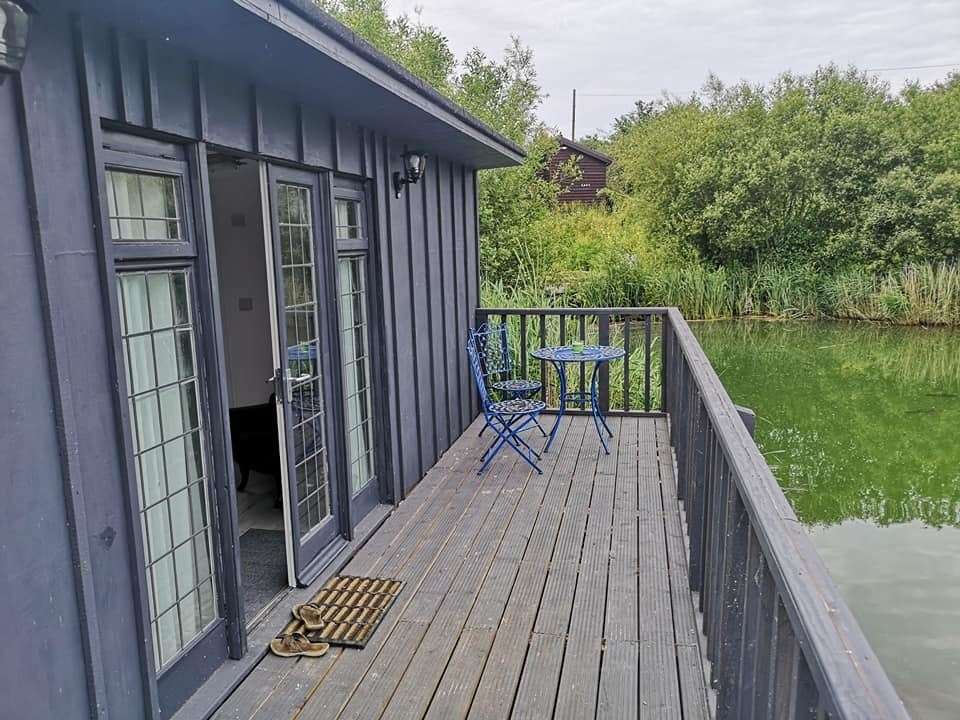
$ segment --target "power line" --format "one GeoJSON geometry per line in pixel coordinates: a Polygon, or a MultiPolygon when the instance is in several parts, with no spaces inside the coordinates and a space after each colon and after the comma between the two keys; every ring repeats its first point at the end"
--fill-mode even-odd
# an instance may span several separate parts
{"type": "MultiPolygon", "coordinates": [[[[650,97],[654,97],[659,98],[665,94],[678,95],[685,95],[691,93],[671,93],[665,89],[659,92],[644,92],[638,93],[616,92],[578,92],[579,97],[608,97],[612,98],[621,97],[639,98],[650,97]]],[[[864,68],[864,72],[885,72],[927,69],[960,68],[960,62],[954,63],[919,65],[907,66],[886,67],[864,68]]]]}
{"type": "Polygon", "coordinates": [[[948,64],[937,64],[908,66],[890,67],[874,68],[865,68],[865,72],[875,72],[898,71],[905,70],[930,69],[960,67],[960,63],[950,63],[948,64]]]}

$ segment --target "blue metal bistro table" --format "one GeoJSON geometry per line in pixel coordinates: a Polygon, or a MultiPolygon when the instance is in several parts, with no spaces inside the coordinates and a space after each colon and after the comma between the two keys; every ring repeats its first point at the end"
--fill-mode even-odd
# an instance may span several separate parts
{"type": "Polygon", "coordinates": [[[565,412],[565,406],[568,401],[584,401],[589,399],[593,418],[601,443],[606,453],[610,453],[604,430],[610,438],[613,434],[606,422],[598,397],[598,372],[603,364],[623,357],[625,353],[622,348],[600,345],[586,345],[579,351],[568,345],[566,346],[546,347],[531,351],[530,355],[534,358],[550,362],[558,373],[560,385],[559,394],[559,411],[543,452],[549,450],[565,412]],[[593,363],[590,385],[590,391],[569,391],[567,385],[566,365],[572,363],[584,364],[593,363]]]}

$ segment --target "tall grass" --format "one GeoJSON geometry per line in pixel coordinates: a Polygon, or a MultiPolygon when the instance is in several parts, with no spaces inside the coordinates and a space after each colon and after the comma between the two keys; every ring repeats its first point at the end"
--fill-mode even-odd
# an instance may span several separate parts
{"type": "Polygon", "coordinates": [[[697,263],[651,270],[620,263],[609,269],[584,276],[578,282],[551,292],[542,287],[506,288],[502,285],[485,283],[482,289],[482,303],[488,307],[581,307],[678,306],[688,319],[715,319],[742,316],[764,316],[780,318],[815,318],[822,317],[882,321],[899,324],[930,325],[960,325],[960,266],[949,264],[926,264],[905,267],[899,271],[876,275],[860,270],[847,270],[825,275],[806,267],[792,268],[763,265],[750,269],[709,268],[697,263]]]}

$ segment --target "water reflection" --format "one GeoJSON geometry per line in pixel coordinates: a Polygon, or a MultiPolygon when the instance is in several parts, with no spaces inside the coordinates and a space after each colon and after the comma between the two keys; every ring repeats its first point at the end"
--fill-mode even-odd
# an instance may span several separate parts
{"type": "Polygon", "coordinates": [[[841,323],[775,323],[743,321],[695,324],[694,329],[735,402],[751,407],[758,413],[757,440],[798,515],[808,527],[833,576],[915,718],[960,718],[960,467],[960,332],[841,323]]]}

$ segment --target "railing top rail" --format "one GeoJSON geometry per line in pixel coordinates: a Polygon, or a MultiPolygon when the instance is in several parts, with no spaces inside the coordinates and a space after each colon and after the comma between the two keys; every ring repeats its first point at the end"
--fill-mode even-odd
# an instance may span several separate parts
{"type": "Polygon", "coordinates": [[[665,307],[629,307],[617,308],[613,307],[603,308],[493,308],[481,307],[477,309],[477,313],[491,315],[562,315],[569,316],[592,315],[666,315],[669,309],[665,307]]]}
{"type": "Polygon", "coordinates": [[[909,718],[902,703],[880,663],[752,438],[741,421],[733,402],[679,310],[670,307],[666,313],[678,346],[685,358],[727,458],[754,531],[762,549],[826,708],[844,718],[909,718]]]}

